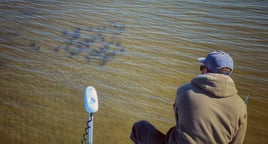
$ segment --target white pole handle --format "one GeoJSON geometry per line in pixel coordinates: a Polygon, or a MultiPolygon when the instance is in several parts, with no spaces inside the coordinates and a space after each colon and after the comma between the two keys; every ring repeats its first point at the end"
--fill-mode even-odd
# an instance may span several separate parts
{"type": "Polygon", "coordinates": [[[85,88],[84,97],[84,102],[85,108],[88,113],[95,113],[98,109],[98,100],[97,93],[94,87],[90,86],[89,86],[85,88]]]}

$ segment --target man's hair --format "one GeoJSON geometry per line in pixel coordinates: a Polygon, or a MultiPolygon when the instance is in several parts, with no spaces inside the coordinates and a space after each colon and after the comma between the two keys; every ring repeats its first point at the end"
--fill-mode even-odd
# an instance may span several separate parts
{"type": "Polygon", "coordinates": [[[222,73],[229,73],[233,70],[231,68],[225,67],[223,68],[222,68],[219,70],[221,74],[222,73]]]}
{"type": "Polygon", "coordinates": [[[232,71],[232,69],[227,67],[225,67],[220,69],[219,68],[218,72],[213,72],[207,68],[207,72],[210,73],[215,73],[226,74],[230,74],[232,71]]]}

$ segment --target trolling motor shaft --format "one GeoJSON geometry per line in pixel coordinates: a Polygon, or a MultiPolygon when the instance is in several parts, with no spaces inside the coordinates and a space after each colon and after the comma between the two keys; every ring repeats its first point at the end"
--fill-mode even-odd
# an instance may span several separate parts
{"type": "Polygon", "coordinates": [[[83,135],[82,144],[86,141],[86,135],[88,135],[88,143],[91,144],[93,143],[93,113],[95,113],[98,109],[98,100],[97,93],[94,87],[90,86],[89,86],[85,88],[84,97],[84,103],[86,111],[89,113],[89,119],[87,123],[87,127],[85,129],[85,134],[83,135]]]}

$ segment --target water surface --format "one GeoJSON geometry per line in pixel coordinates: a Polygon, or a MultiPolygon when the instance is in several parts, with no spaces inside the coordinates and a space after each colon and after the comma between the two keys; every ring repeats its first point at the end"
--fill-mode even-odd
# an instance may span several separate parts
{"type": "Polygon", "coordinates": [[[105,1],[54,1],[28,1],[13,0],[0,2],[0,33],[0,124],[0,143],[24,144],[35,143],[51,144],[66,143],[80,143],[88,117],[83,104],[83,89],[89,85],[96,87],[99,99],[99,110],[94,116],[94,143],[105,144],[130,144],[129,135],[133,122],[144,118],[152,123],[164,133],[175,124],[172,108],[174,97],[177,87],[191,80],[195,75],[199,74],[199,64],[196,59],[205,55],[209,52],[218,49],[230,53],[235,62],[235,68],[232,77],[235,81],[241,98],[250,95],[248,110],[248,128],[245,143],[266,143],[268,135],[268,113],[267,108],[268,100],[267,96],[268,76],[267,58],[268,52],[268,3],[264,1],[238,1],[234,2],[224,1],[141,1],[105,1]]]}

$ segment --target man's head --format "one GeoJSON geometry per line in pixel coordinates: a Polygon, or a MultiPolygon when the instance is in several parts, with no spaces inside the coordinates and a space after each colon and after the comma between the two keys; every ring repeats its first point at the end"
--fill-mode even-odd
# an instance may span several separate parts
{"type": "Polygon", "coordinates": [[[221,73],[227,75],[231,75],[231,74],[233,70],[233,61],[229,54],[226,53],[222,51],[217,50],[210,53],[204,58],[198,58],[199,62],[203,63],[205,65],[200,66],[200,69],[203,75],[203,73],[209,73],[207,72],[214,73],[221,73]]]}

